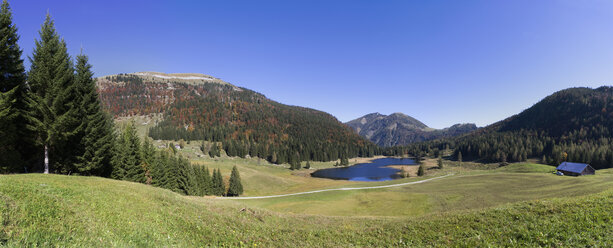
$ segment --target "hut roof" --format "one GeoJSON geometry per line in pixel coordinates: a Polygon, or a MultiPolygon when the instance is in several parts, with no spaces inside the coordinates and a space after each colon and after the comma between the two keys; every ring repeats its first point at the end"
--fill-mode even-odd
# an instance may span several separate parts
{"type": "Polygon", "coordinates": [[[590,165],[582,163],[562,162],[556,169],[558,170],[571,172],[580,174],[585,168],[589,166],[590,165]]]}

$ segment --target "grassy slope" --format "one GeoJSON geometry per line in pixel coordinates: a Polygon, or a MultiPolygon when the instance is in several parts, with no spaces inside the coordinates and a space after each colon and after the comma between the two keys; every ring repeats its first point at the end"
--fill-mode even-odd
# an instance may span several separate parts
{"type": "MultiPolygon", "coordinates": [[[[416,217],[376,217],[331,217],[274,213],[256,208],[240,211],[242,205],[228,201],[182,196],[169,191],[138,184],[91,177],[30,174],[0,176],[0,244],[11,246],[156,246],[275,246],[279,247],[298,246],[421,246],[425,245],[444,246],[452,245],[469,246],[503,245],[510,246],[566,245],[571,246],[599,245],[604,246],[613,246],[613,193],[609,191],[586,196],[533,201],[506,205],[484,210],[469,210],[416,217]]],[[[578,178],[564,178],[571,181],[578,178]]]]}
{"type": "MultiPolygon", "coordinates": [[[[501,168],[502,172],[492,172],[457,175],[452,177],[421,184],[417,184],[391,188],[355,191],[337,191],[301,196],[294,196],[278,198],[246,200],[233,200],[247,206],[255,206],[281,212],[342,216],[417,216],[434,212],[445,212],[470,209],[480,209],[513,202],[560,197],[578,196],[606,190],[613,187],[612,175],[607,174],[585,177],[562,177],[547,173],[526,172],[525,166],[517,165],[516,170],[523,173],[510,173],[511,168],[501,168]]],[[[536,165],[535,170],[547,169],[536,165]]],[[[408,180],[418,180],[422,178],[414,178],[408,180]]]]}

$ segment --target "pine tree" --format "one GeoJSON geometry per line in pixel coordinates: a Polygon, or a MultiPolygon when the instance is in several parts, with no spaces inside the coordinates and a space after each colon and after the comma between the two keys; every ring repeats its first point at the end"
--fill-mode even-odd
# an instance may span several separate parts
{"type": "Polygon", "coordinates": [[[208,187],[210,178],[209,179],[208,171],[205,166],[197,166],[195,169],[196,173],[198,177],[198,187],[199,196],[203,196],[207,194],[208,187]]]}
{"type": "Polygon", "coordinates": [[[204,185],[205,189],[204,194],[206,195],[210,195],[214,194],[213,189],[213,183],[210,172],[208,168],[209,167],[204,166],[203,168],[204,172],[204,179],[205,183],[204,185]]]}
{"type": "Polygon", "coordinates": [[[17,28],[12,22],[12,14],[8,3],[6,0],[2,2],[0,10],[0,118],[0,172],[27,172],[28,164],[28,159],[35,150],[34,141],[35,135],[26,128],[28,111],[25,97],[26,91],[25,79],[26,79],[25,71],[21,57],[22,52],[18,44],[19,37],[17,34],[17,28]]]}
{"type": "Polygon", "coordinates": [[[13,106],[14,106],[16,101],[13,97],[14,94],[17,89],[12,89],[13,90],[4,93],[0,92],[0,173],[8,173],[17,171],[19,167],[15,167],[16,165],[21,159],[19,155],[15,149],[15,145],[18,140],[15,136],[15,120],[18,115],[13,106]]]}
{"type": "Polygon", "coordinates": [[[123,162],[126,169],[125,181],[126,180],[143,183],[145,182],[145,171],[142,165],[140,150],[140,140],[137,134],[136,129],[134,122],[130,122],[127,126],[124,131],[123,137],[123,148],[126,155],[123,162]]]}
{"type": "Polygon", "coordinates": [[[151,185],[153,185],[157,187],[167,188],[166,184],[167,184],[165,172],[165,167],[167,166],[165,163],[165,158],[166,157],[162,156],[163,152],[157,151],[154,152],[154,157],[151,164],[150,169],[151,185]]]}
{"type": "Polygon", "coordinates": [[[68,94],[74,89],[71,84],[73,76],[73,66],[67,51],[65,42],[61,40],[54,27],[54,23],[48,13],[46,19],[39,32],[40,40],[36,40],[33,54],[30,58],[31,66],[28,76],[28,83],[30,90],[28,96],[28,104],[31,110],[28,121],[30,121],[30,129],[38,134],[38,144],[43,147],[44,155],[44,172],[49,173],[50,169],[65,173],[71,171],[67,163],[72,159],[71,155],[73,151],[68,151],[63,145],[68,143],[70,136],[66,131],[73,127],[74,122],[73,115],[76,109],[70,111],[67,107],[74,107],[75,103],[65,102],[74,95],[68,94]]]}
{"type": "Polygon", "coordinates": [[[232,170],[231,175],[229,181],[229,186],[227,195],[230,196],[238,196],[243,193],[243,188],[238,170],[236,166],[234,166],[232,170]]]}
{"type": "Polygon", "coordinates": [[[160,152],[163,169],[163,174],[162,181],[163,179],[164,188],[177,192],[180,192],[178,183],[179,179],[179,170],[178,165],[174,156],[171,150],[167,148],[167,150],[160,152]]]}
{"type": "Polygon", "coordinates": [[[157,159],[155,155],[156,152],[150,139],[148,138],[144,138],[142,145],[140,150],[141,154],[142,165],[145,171],[145,183],[148,184],[152,184],[153,180],[154,169],[156,161],[155,160],[157,159]]]}
{"type": "Polygon", "coordinates": [[[126,171],[126,167],[124,163],[125,158],[127,154],[124,150],[124,145],[123,134],[124,130],[122,129],[120,134],[116,141],[113,145],[112,150],[114,154],[113,161],[111,162],[112,168],[110,177],[117,180],[125,180],[126,171]]]}
{"type": "Polygon", "coordinates": [[[342,156],[340,160],[341,162],[340,164],[343,166],[348,166],[349,164],[348,158],[344,156],[342,156]]]}
{"type": "Polygon", "coordinates": [[[215,169],[217,170],[214,170],[212,179],[213,187],[213,194],[215,195],[222,196],[225,192],[225,188],[223,180],[223,178],[219,169],[215,169]]]}
{"type": "Polygon", "coordinates": [[[421,165],[419,166],[417,175],[419,176],[423,176],[425,173],[425,169],[423,164],[419,164],[421,165]]]}
{"type": "Polygon", "coordinates": [[[443,169],[443,165],[444,167],[442,157],[439,156],[437,160],[437,164],[439,169],[443,169]]]}
{"type": "MultiPolygon", "coordinates": [[[[113,156],[113,145],[114,141],[113,123],[110,117],[102,110],[91,68],[92,67],[88,62],[87,56],[80,54],[77,58],[75,83],[80,89],[80,94],[83,96],[81,106],[84,106],[85,122],[85,134],[80,145],[85,149],[82,155],[78,156],[78,161],[75,166],[80,173],[84,174],[93,175],[108,176],[112,168],[111,163],[113,156]]],[[[147,148],[147,152],[151,153],[152,145],[147,148]]],[[[152,154],[148,154],[145,158],[154,156],[152,154]]],[[[149,161],[148,165],[151,165],[151,161],[149,161]]]]}
{"type": "Polygon", "coordinates": [[[195,195],[196,192],[195,187],[194,173],[193,168],[188,161],[182,158],[178,158],[176,161],[179,169],[178,184],[180,192],[186,195],[195,195]]]}
{"type": "Polygon", "coordinates": [[[145,171],[142,165],[141,156],[141,147],[139,137],[137,136],[136,129],[133,122],[129,122],[122,131],[117,145],[118,149],[118,158],[116,164],[113,168],[112,177],[116,179],[143,183],[146,182],[145,171]]]}

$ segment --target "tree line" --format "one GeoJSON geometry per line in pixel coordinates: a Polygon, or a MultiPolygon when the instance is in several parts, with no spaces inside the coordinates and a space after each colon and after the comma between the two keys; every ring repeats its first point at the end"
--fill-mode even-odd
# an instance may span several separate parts
{"type": "Polygon", "coordinates": [[[582,88],[571,88],[554,93],[520,114],[465,136],[411,144],[407,146],[390,148],[385,152],[392,155],[409,154],[437,156],[442,150],[453,149],[453,155],[457,160],[461,155],[464,160],[477,160],[485,162],[515,162],[524,161],[529,158],[538,158],[542,164],[558,165],[564,161],[587,163],[597,169],[608,168],[613,168],[613,93],[613,87],[601,87],[596,89],[582,88]]]}
{"type": "Polygon", "coordinates": [[[0,173],[21,173],[38,172],[74,175],[94,175],[151,184],[189,195],[237,195],[241,193],[240,178],[237,170],[230,182],[231,190],[226,190],[219,169],[210,175],[207,168],[193,166],[186,160],[174,154],[155,150],[147,139],[141,146],[133,125],[129,125],[117,136],[112,118],[103,109],[87,56],[82,53],[76,56],[76,64],[68,53],[66,43],[56,31],[52,18],[48,13],[39,33],[39,38],[35,40],[35,48],[29,59],[31,63],[30,70],[26,73],[23,63],[22,52],[18,44],[17,28],[12,21],[12,14],[8,2],[4,0],[0,8],[0,80],[0,173]]]}
{"type": "Polygon", "coordinates": [[[297,164],[303,161],[330,161],[352,157],[370,157],[381,153],[381,149],[371,142],[364,139],[330,115],[313,109],[285,105],[269,100],[263,95],[247,89],[217,83],[191,84],[176,82],[160,83],[147,81],[137,75],[122,74],[108,77],[103,80],[105,85],[101,91],[104,106],[116,116],[123,116],[135,114],[144,115],[160,111],[164,113],[164,119],[148,130],[148,135],[155,140],[204,140],[219,143],[220,147],[207,147],[203,152],[216,155],[221,148],[230,156],[263,158],[274,164],[297,164]]]}
{"type": "Polygon", "coordinates": [[[159,187],[168,189],[182,194],[199,196],[210,195],[218,195],[237,196],[243,193],[243,189],[238,170],[234,165],[227,187],[225,182],[219,169],[213,169],[212,174],[206,166],[196,165],[191,164],[187,159],[176,155],[177,152],[172,145],[162,150],[156,149],[149,138],[145,138],[143,141],[138,137],[134,123],[130,122],[122,129],[117,142],[118,152],[114,158],[115,160],[113,169],[111,173],[111,178],[148,184],[159,187]]]}

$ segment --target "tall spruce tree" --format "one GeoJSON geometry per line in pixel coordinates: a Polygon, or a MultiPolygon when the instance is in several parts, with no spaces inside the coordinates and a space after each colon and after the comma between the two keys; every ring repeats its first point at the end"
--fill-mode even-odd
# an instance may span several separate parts
{"type": "Polygon", "coordinates": [[[0,131],[0,172],[27,172],[28,163],[27,159],[34,150],[33,142],[34,134],[26,128],[27,120],[26,115],[28,114],[25,96],[27,90],[25,85],[26,77],[23,61],[21,58],[22,52],[18,44],[19,37],[17,34],[17,28],[12,21],[12,14],[8,1],[4,0],[0,8],[0,131]]]}
{"type": "Polygon", "coordinates": [[[145,171],[143,167],[142,163],[140,140],[137,134],[136,128],[134,122],[130,122],[126,127],[123,137],[123,150],[125,154],[123,162],[126,169],[125,180],[137,182],[144,183],[146,179],[145,176],[145,171]]]}
{"type": "Polygon", "coordinates": [[[129,122],[123,130],[117,143],[118,154],[115,164],[113,168],[112,177],[116,179],[125,180],[142,183],[146,182],[145,171],[142,165],[140,140],[137,134],[135,125],[133,122],[129,122]]]}
{"type": "Polygon", "coordinates": [[[232,170],[231,175],[229,181],[228,193],[226,194],[229,196],[238,196],[243,193],[243,188],[238,170],[236,166],[234,166],[232,170]]]}
{"type": "Polygon", "coordinates": [[[40,40],[36,40],[33,55],[29,58],[31,62],[31,68],[28,74],[28,84],[31,90],[28,95],[31,114],[29,120],[32,124],[30,129],[38,133],[38,144],[43,147],[44,155],[44,172],[48,174],[50,170],[62,173],[69,173],[73,171],[73,165],[76,161],[77,155],[82,153],[82,147],[80,147],[80,138],[83,134],[82,108],[77,105],[81,102],[74,80],[74,70],[72,62],[67,52],[66,43],[61,39],[56,31],[51,17],[48,13],[46,19],[39,32],[40,40]]]}
{"type": "Polygon", "coordinates": [[[213,194],[215,195],[222,196],[225,192],[225,188],[223,180],[223,178],[219,169],[215,169],[213,173],[212,179],[213,187],[213,194]]]}
{"type": "Polygon", "coordinates": [[[14,122],[17,116],[17,113],[13,107],[16,101],[13,97],[13,95],[16,89],[12,89],[11,91],[5,92],[0,92],[0,173],[9,173],[17,170],[13,162],[21,160],[15,149],[15,144],[18,140],[14,136],[15,129],[14,122]]]}
{"type": "Polygon", "coordinates": [[[206,195],[212,195],[213,193],[213,183],[210,172],[208,168],[209,167],[204,166],[203,169],[205,185],[204,183],[205,190],[204,193],[206,195]]]}
{"type": "MultiPolygon", "coordinates": [[[[83,107],[85,127],[84,131],[85,133],[81,141],[81,145],[84,149],[83,153],[78,156],[78,160],[75,166],[80,173],[90,175],[109,176],[112,168],[114,138],[113,123],[110,117],[102,110],[101,105],[96,88],[96,84],[91,70],[92,66],[88,62],[88,57],[82,54],[77,57],[75,82],[76,86],[80,89],[79,92],[82,96],[82,101],[80,105],[83,107]]],[[[144,157],[149,157],[153,154],[148,154],[144,157]]],[[[152,149],[146,150],[151,151],[152,149]]]]}
{"type": "Polygon", "coordinates": [[[178,183],[180,192],[186,195],[196,195],[197,192],[195,183],[194,172],[193,168],[186,159],[179,157],[177,160],[177,164],[179,169],[178,172],[179,172],[178,183]]]}
{"type": "Polygon", "coordinates": [[[142,164],[145,171],[146,184],[152,184],[153,180],[153,175],[156,173],[153,171],[158,169],[153,167],[157,166],[155,164],[157,159],[156,154],[155,148],[154,148],[150,138],[145,137],[142,144],[141,151],[142,164]]]}

